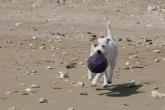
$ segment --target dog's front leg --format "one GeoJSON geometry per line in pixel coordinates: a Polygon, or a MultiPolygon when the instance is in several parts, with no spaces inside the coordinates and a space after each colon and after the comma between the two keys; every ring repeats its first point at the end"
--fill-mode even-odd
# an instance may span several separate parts
{"type": "Polygon", "coordinates": [[[104,76],[104,81],[102,85],[104,87],[106,87],[108,84],[108,75],[106,70],[104,76]]]}
{"type": "Polygon", "coordinates": [[[97,82],[103,74],[104,73],[97,73],[94,77],[91,83],[91,86],[96,86],[97,82]]]}
{"type": "Polygon", "coordinates": [[[88,68],[88,80],[92,80],[94,76],[94,75],[88,68]]]}

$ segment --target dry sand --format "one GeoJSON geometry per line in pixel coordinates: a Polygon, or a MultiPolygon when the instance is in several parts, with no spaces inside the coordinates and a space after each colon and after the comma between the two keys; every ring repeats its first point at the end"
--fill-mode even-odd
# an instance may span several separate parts
{"type": "Polygon", "coordinates": [[[152,89],[157,88],[158,91],[165,92],[165,50],[165,0],[64,0],[0,0],[0,110],[66,110],[72,106],[75,110],[165,110],[165,98],[153,98],[151,94],[152,89]],[[91,87],[89,82],[86,77],[87,73],[86,60],[88,57],[90,49],[90,44],[89,39],[90,33],[101,35],[106,35],[106,30],[105,23],[111,20],[113,33],[119,45],[119,57],[112,84],[106,88],[101,87],[102,80],[98,83],[97,87],[91,87]],[[136,84],[135,87],[128,88],[126,83],[130,80],[135,80],[136,84]],[[28,88],[33,84],[36,84],[40,86],[32,89],[31,93],[24,90],[28,88]],[[69,78],[64,78],[60,79],[60,70],[68,74],[69,78]],[[39,98],[46,98],[49,103],[38,103],[39,98]],[[153,40],[150,42],[144,42],[145,37],[153,40]],[[84,86],[77,85],[77,82],[84,82],[84,86]],[[156,54],[153,50],[160,50],[156,54]],[[129,62],[130,64],[125,67],[126,62],[129,62]],[[80,93],[87,93],[87,95],[80,95],[80,93]],[[132,58],[128,57],[135,56],[132,58]]]}

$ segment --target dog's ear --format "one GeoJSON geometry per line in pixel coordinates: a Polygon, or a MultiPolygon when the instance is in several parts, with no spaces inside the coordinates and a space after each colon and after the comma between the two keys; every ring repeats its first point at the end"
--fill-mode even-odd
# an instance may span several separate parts
{"type": "Polygon", "coordinates": [[[110,44],[108,43],[112,40],[108,38],[107,38],[107,43],[110,44]]]}
{"type": "Polygon", "coordinates": [[[93,41],[91,42],[98,40],[98,39],[97,35],[92,35],[90,39],[90,41],[93,41]]]}

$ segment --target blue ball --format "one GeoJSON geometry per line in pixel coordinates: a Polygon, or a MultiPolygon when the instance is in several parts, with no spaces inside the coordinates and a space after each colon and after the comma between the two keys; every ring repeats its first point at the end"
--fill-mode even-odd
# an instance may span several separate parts
{"type": "Polygon", "coordinates": [[[88,67],[91,72],[96,73],[101,73],[105,71],[108,65],[108,62],[104,55],[99,53],[97,53],[89,57],[88,62],[88,67]]]}

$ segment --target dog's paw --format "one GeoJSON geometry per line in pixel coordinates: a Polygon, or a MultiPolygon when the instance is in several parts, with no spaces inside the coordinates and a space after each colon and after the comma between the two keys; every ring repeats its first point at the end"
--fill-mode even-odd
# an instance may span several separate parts
{"type": "Polygon", "coordinates": [[[103,83],[102,86],[104,88],[106,88],[108,85],[108,83],[103,83]]]}
{"type": "Polygon", "coordinates": [[[110,84],[113,82],[110,80],[109,79],[107,83],[110,84]]]}
{"type": "Polygon", "coordinates": [[[92,81],[91,84],[92,87],[96,87],[97,86],[95,81],[92,81]]]}

